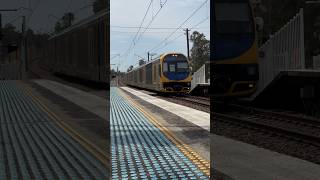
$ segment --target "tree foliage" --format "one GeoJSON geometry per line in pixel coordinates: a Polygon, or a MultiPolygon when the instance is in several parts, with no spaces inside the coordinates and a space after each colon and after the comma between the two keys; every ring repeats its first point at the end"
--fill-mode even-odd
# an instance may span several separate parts
{"type": "Polygon", "coordinates": [[[143,59],[140,59],[139,62],[139,66],[140,66],[146,63],[147,62],[143,59]]]}
{"type": "Polygon", "coordinates": [[[202,65],[208,61],[209,61],[210,49],[210,41],[206,39],[205,35],[196,31],[194,31],[190,37],[190,39],[193,44],[193,46],[191,50],[191,55],[190,59],[191,61],[191,65],[193,72],[197,71],[202,65]]]}
{"type": "Polygon", "coordinates": [[[74,14],[70,12],[66,13],[65,13],[63,17],[62,16],[61,21],[58,21],[55,25],[55,31],[56,33],[60,32],[65,29],[71,26],[75,18],[74,14]]]}
{"type": "Polygon", "coordinates": [[[110,1],[106,0],[95,0],[95,2],[93,4],[93,11],[95,14],[99,12],[108,8],[109,7],[110,1]]]}
{"type": "Polygon", "coordinates": [[[294,0],[296,1],[288,0],[262,0],[261,3],[255,6],[254,12],[256,17],[261,17],[264,21],[264,26],[263,30],[259,34],[259,39],[260,45],[268,40],[269,36],[277,31],[283,26],[294,16],[299,12],[300,8],[304,8],[304,23],[305,39],[306,65],[310,67],[312,56],[320,53],[320,4],[306,4],[304,0],[294,0]]]}
{"type": "Polygon", "coordinates": [[[127,68],[127,72],[131,71],[133,69],[133,65],[130,65],[128,69],[127,68]]]}
{"type": "Polygon", "coordinates": [[[16,28],[16,27],[9,23],[10,24],[5,24],[5,25],[2,29],[2,44],[6,45],[11,44],[18,44],[20,42],[22,35],[21,37],[21,32],[19,32],[16,28]]]}

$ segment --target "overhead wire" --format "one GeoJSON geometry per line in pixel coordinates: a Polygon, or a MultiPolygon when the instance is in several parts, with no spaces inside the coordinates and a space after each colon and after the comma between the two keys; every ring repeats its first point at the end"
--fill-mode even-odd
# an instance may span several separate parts
{"type": "MultiPolygon", "coordinates": [[[[141,27],[141,29],[157,29],[161,30],[162,29],[164,30],[169,29],[167,30],[174,29],[178,29],[175,27],[148,27],[150,28],[145,27],[141,27]]],[[[128,29],[136,29],[140,27],[132,26],[109,26],[112,28],[128,29]]],[[[182,29],[186,29],[183,27],[179,28],[182,29]]],[[[209,27],[203,27],[206,28],[211,28],[209,27]]]]}
{"type": "Polygon", "coordinates": [[[160,8],[152,18],[151,20],[145,29],[140,35],[138,39],[139,40],[140,40],[142,36],[146,31],[147,29],[148,31],[149,27],[160,12],[165,4],[167,3],[167,0],[160,5],[161,7],[160,8]]]}
{"type": "MultiPolygon", "coordinates": [[[[170,44],[179,38],[183,35],[185,34],[181,34],[179,35],[175,38],[171,40],[170,41],[165,43],[164,45],[159,47],[154,50],[155,51],[157,51],[164,48],[165,47],[169,44],[170,44]]],[[[195,29],[197,29],[195,28],[209,19],[209,17],[207,17],[205,18],[198,23],[192,27],[191,26],[190,30],[195,29]]]]}
{"type": "Polygon", "coordinates": [[[150,0],[150,2],[145,13],[143,18],[141,22],[139,28],[138,26],[138,30],[135,35],[130,44],[129,48],[125,51],[124,55],[126,56],[130,53],[131,49],[135,47],[137,41],[136,40],[137,37],[140,31],[145,19],[147,15],[154,0],[150,0]]]}
{"type": "Polygon", "coordinates": [[[165,42],[175,33],[188,21],[206,4],[208,0],[207,0],[203,2],[196,10],[192,12],[190,16],[184,21],[170,34],[163,40],[155,46],[148,51],[149,52],[151,52],[165,42]]]}
{"type": "Polygon", "coordinates": [[[22,15],[21,17],[20,15],[12,19],[5,23],[7,24],[11,24],[18,20],[18,19],[22,17],[22,15]]]}
{"type": "Polygon", "coordinates": [[[135,43],[135,41],[140,31],[146,17],[149,11],[152,4],[153,0],[151,0],[146,11],[142,20],[139,27],[137,33],[136,31],[135,37],[134,37],[132,42],[135,43]]]}
{"type": "Polygon", "coordinates": [[[146,31],[152,23],[156,18],[162,9],[163,9],[164,5],[166,5],[167,1],[167,0],[164,1],[166,2],[160,3],[160,7],[156,13],[157,14],[153,15],[151,21],[149,21],[149,22],[145,28],[143,28],[144,30],[138,37],[135,43],[136,44],[130,44],[129,48],[123,53],[124,54],[119,57],[125,57],[126,60],[128,56],[133,49],[134,51],[134,48],[141,38],[142,36],[146,31]]]}
{"type": "MultiPolygon", "coordinates": [[[[110,32],[119,33],[135,33],[137,32],[131,31],[115,31],[111,30],[110,32]]],[[[157,34],[166,33],[167,34],[171,32],[166,32],[162,31],[162,32],[157,31],[155,32],[144,32],[147,33],[152,33],[157,34]]]]}
{"type": "Polygon", "coordinates": [[[128,56],[130,52],[135,46],[139,40],[140,40],[142,36],[152,23],[156,18],[157,16],[160,12],[164,6],[167,2],[167,0],[166,1],[162,3],[160,7],[156,13],[152,18],[150,22],[148,24],[144,29],[144,30],[140,35],[139,37],[138,35],[138,38],[135,44],[132,46],[132,44],[130,45],[127,51],[124,51],[126,52],[122,55],[124,56],[128,56]]]}
{"type": "Polygon", "coordinates": [[[37,9],[40,3],[40,0],[38,0],[33,8],[31,8],[31,0],[29,1],[30,3],[30,8],[32,9],[31,14],[30,14],[26,23],[26,29],[28,29],[30,22],[34,13],[37,9]]]}

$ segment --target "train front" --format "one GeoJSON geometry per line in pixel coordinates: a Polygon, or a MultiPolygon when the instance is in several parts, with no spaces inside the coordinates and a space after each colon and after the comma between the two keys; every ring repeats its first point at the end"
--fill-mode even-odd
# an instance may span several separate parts
{"type": "Polygon", "coordinates": [[[258,73],[257,54],[258,50],[257,46],[255,24],[253,14],[249,0],[216,0],[214,4],[213,32],[213,65],[211,71],[213,74],[212,88],[214,96],[232,97],[239,96],[248,96],[254,93],[258,79],[258,73]]]}
{"type": "Polygon", "coordinates": [[[161,70],[160,82],[162,87],[161,90],[163,92],[175,92],[186,93],[190,91],[191,83],[191,77],[189,63],[187,59],[183,54],[177,53],[169,53],[164,55],[160,58],[161,70]]]}

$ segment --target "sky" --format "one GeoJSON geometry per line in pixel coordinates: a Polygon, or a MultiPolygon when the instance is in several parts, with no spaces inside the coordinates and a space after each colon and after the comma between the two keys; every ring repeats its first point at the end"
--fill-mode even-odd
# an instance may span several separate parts
{"type": "MultiPolygon", "coordinates": [[[[110,56],[112,68],[115,69],[118,67],[120,71],[126,71],[129,66],[132,65],[137,66],[138,60],[142,58],[147,59],[147,52],[154,54],[153,58],[165,52],[180,52],[187,55],[187,42],[184,29],[187,28],[191,29],[190,34],[194,31],[198,31],[206,36],[206,38],[210,40],[210,0],[134,0],[110,0],[110,56]],[[141,23],[143,28],[139,29],[141,23]],[[149,11],[147,12],[149,5],[150,5],[149,11]],[[161,8],[161,4],[165,3],[161,8]],[[149,26],[149,29],[144,29],[149,26]],[[181,26],[178,30],[177,28],[181,26]],[[144,15],[145,17],[143,22],[144,15]]],[[[190,49],[192,48],[192,44],[190,40],[190,49]]]]}
{"type": "Polygon", "coordinates": [[[92,0],[0,0],[0,9],[20,9],[16,12],[0,12],[2,15],[2,21],[3,27],[6,23],[10,22],[14,25],[20,30],[21,29],[22,17],[23,15],[27,17],[27,26],[35,31],[43,33],[48,32],[52,32],[56,23],[58,18],[62,17],[64,13],[68,11],[74,12],[75,16],[75,22],[82,19],[92,15],[92,6],[89,5],[92,4],[92,0]],[[32,10],[22,9],[19,7],[24,7],[32,10]]]}

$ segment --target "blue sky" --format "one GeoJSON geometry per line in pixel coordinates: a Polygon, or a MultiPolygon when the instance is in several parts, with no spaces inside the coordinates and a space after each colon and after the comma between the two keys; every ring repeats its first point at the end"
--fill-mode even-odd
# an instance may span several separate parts
{"type": "MultiPolygon", "coordinates": [[[[148,13],[141,27],[146,27],[153,20],[148,29],[146,30],[142,28],[137,36],[134,47],[133,44],[133,40],[137,32],[151,0],[137,0],[133,1],[129,0],[110,0],[111,11],[110,18],[110,45],[111,43],[110,52],[111,64],[119,64],[119,70],[124,71],[131,65],[137,66],[138,60],[142,57],[147,58],[147,52],[156,53],[154,57],[163,53],[175,51],[187,54],[186,37],[183,30],[185,28],[193,28],[190,33],[190,34],[195,30],[205,34],[208,40],[210,38],[210,0],[168,0],[164,6],[162,7],[157,16],[155,16],[156,12],[160,9],[160,3],[164,3],[166,0],[153,0],[148,13]],[[187,22],[186,20],[198,8],[200,8],[187,22]],[[186,22],[178,29],[174,29],[179,27],[185,20],[186,22]],[[170,38],[166,38],[171,34],[170,38]]],[[[116,65],[111,66],[116,70],[116,65]]],[[[190,49],[192,48],[192,44],[190,41],[190,49]]]]}

